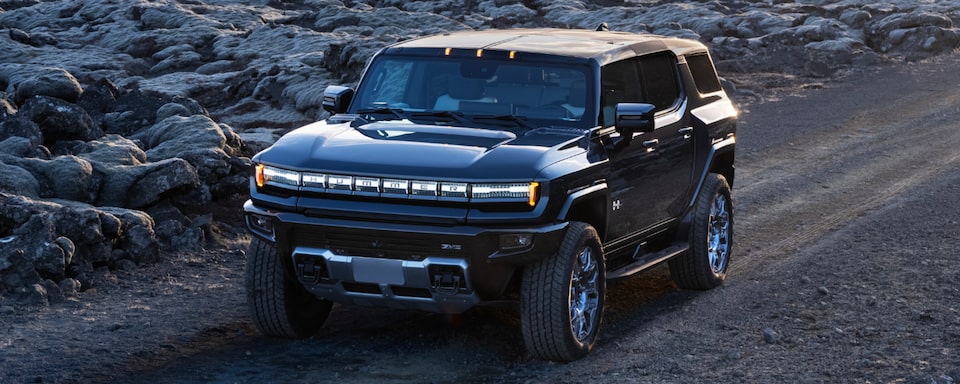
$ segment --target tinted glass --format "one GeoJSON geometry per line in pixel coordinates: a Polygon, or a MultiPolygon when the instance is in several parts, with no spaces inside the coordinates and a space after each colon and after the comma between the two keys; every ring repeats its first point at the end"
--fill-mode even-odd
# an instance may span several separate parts
{"type": "Polygon", "coordinates": [[[639,77],[638,66],[636,59],[631,59],[609,64],[603,67],[601,71],[601,123],[604,127],[614,125],[614,119],[615,107],[617,103],[639,103],[643,102],[639,77]]]}
{"type": "Polygon", "coordinates": [[[589,101],[591,96],[587,66],[517,61],[503,61],[457,57],[381,56],[369,68],[350,107],[350,113],[373,108],[392,108],[410,112],[423,112],[436,111],[461,112],[468,116],[512,115],[524,117],[540,125],[552,125],[586,127],[593,126],[594,106],[589,101]]]}
{"type": "Polygon", "coordinates": [[[686,60],[694,79],[698,91],[703,94],[717,92],[722,89],[715,70],[709,55],[703,54],[687,56],[686,60]]]}
{"type": "Polygon", "coordinates": [[[676,62],[673,56],[666,54],[657,54],[655,55],[645,56],[640,59],[641,73],[643,79],[644,89],[644,101],[655,106],[657,111],[668,109],[673,106],[680,96],[680,92],[676,75],[676,62]]]}

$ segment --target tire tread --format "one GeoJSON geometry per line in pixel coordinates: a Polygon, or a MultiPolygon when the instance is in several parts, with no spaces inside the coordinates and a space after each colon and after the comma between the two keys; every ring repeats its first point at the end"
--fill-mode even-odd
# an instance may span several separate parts
{"type": "Polygon", "coordinates": [[[700,290],[705,290],[713,288],[721,284],[724,276],[718,276],[714,274],[706,259],[706,245],[703,240],[707,235],[707,227],[700,222],[707,220],[709,216],[714,197],[718,194],[727,194],[732,221],[732,202],[729,187],[724,176],[710,172],[706,177],[703,187],[696,200],[694,206],[693,219],[690,226],[689,239],[690,248],[687,252],[668,261],[671,277],[678,286],[683,289],[700,290]]]}
{"type": "MultiPolygon", "coordinates": [[[[574,222],[569,227],[557,254],[542,260],[524,269],[521,293],[521,328],[528,351],[537,358],[560,361],[572,361],[584,356],[592,347],[593,339],[585,347],[575,341],[570,329],[569,308],[569,282],[573,259],[583,245],[588,241],[599,241],[595,230],[586,223],[574,222]]],[[[599,268],[603,268],[603,253],[597,252],[599,268]]],[[[599,327],[602,316],[603,300],[601,297],[600,309],[601,315],[595,327],[599,327]]],[[[604,276],[601,275],[600,284],[604,284],[604,276]]],[[[601,286],[601,295],[606,290],[601,286]]]]}
{"type": "Polygon", "coordinates": [[[257,239],[252,239],[247,253],[246,284],[248,306],[253,322],[260,332],[270,336],[286,338],[304,338],[315,334],[322,326],[329,314],[333,303],[323,300],[312,300],[307,303],[297,303],[293,296],[311,295],[297,284],[288,281],[283,264],[274,247],[257,239]]]}

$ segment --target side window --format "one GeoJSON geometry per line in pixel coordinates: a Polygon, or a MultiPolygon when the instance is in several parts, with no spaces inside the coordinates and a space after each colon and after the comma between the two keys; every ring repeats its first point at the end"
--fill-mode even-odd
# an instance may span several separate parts
{"type": "Polygon", "coordinates": [[[636,59],[630,59],[608,64],[601,69],[601,114],[600,118],[602,126],[606,127],[615,124],[615,107],[617,103],[631,102],[636,103],[643,102],[639,77],[638,64],[636,59]]]}
{"type": "Polygon", "coordinates": [[[706,94],[721,91],[722,89],[716,71],[708,54],[704,53],[687,56],[685,57],[689,68],[694,79],[694,83],[701,94],[706,94]]]}
{"type": "Polygon", "coordinates": [[[643,80],[644,98],[644,102],[652,104],[656,107],[656,111],[662,111],[668,109],[674,105],[680,96],[680,92],[676,69],[676,59],[668,54],[664,53],[645,56],[639,60],[643,80]]]}

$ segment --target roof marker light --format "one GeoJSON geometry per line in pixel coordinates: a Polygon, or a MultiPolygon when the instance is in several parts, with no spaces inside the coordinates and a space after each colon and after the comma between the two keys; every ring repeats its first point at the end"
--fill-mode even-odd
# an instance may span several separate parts
{"type": "Polygon", "coordinates": [[[476,53],[476,57],[482,57],[483,51],[483,49],[477,49],[476,53]]]}
{"type": "Polygon", "coordinates": [[[449,56],[451,53],[451,51],[452,49],[448,47],[449,48],[445,48],[444,53],[445,56],[449,56]]]}
{"type": "Polygon", "coordinates": [[[510,51],[509,54],[509,58],[511,59],[515,59],[516,53],[516,51],[510,51]]]}

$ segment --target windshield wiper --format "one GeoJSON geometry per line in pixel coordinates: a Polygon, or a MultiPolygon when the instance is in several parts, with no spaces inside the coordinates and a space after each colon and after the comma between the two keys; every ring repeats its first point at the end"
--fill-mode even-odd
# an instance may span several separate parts
{"type": "Polygon", "coordinates": [[[505,122],[512,123],[517,126],[530,130],[538,128],[538,126],[530,122],[526,117],[509,114],[505,115],[471,115],[470,118],[475,121],[480,120],[494,120],[498,122],[505,122]]]}
{"type": "MultiPolygon", "coordinates": [[[[393,116],[398,119],[408,119],[409,117],[403,109],[397,108],[390,108],[382,107],[380,108],[373,108],[361,109],[357,111],[357,114],[364,115],[379,115],[388,114],[393,116]]],[[[393,120],[391,119],[375,119],[378,120],[393,120]]]]}
{"type": "Polygon", "coordinates": [[[411,113],[411,116],[416,117],[427,117],[444,118],[448,118],[459,123],[469,123],[470,121],[464,117],[464,113],[457,111],[434,110],[430,111],[420,111],[411,113]]]}

